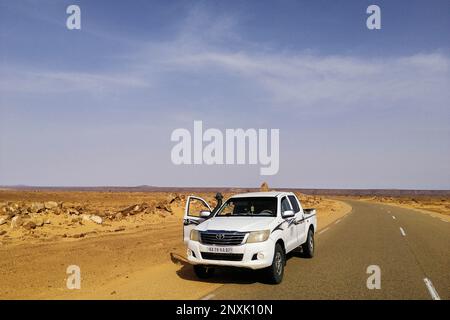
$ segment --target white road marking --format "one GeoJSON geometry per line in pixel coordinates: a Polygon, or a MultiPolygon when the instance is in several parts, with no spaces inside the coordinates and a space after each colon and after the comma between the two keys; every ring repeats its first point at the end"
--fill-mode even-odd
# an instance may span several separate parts
{"type": "Polygon", "coordinates": [[[428,278],[424,278],[424,281],[427,288],[433,300],[441,300],[437,292],[432,283],[428,278]]]}
{"type": "Polygon", "coordinates": [[[201,299],[202,300],[208,300],[212,299],[215,295],[214,294],[210,294],[206,296],[201,299]]]}
{"type": "Polygon", "coordinates": [[[391,217],[395,220],[397,218],[394,216],[391,217]]]}
{"type": "Polygon", "coordinates": [[[403,228],[401,227],[400,226],[400,231],[402,235],[402,236],[406,236],[406,234],[403,228]]]}
{"type": "Polygon", "coordinates": [[[335,224],[337,224],[342,220],[340,219],[336,221],[335,224]]]}
{"type": "Polygon", "coordinates": [[[318,232],[318,235],[323,233],[329,229],[329,227],[326,228],[318,232]]]}

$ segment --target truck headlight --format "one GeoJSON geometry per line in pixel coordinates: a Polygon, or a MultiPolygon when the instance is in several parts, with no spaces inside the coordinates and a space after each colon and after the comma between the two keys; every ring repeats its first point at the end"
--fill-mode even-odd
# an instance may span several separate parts
{"type": "Polygon", "coordinates": [[[199,231],[194,229],[192,230],[191,231],[190,236],[190,240],[195,241],[200,241],[199,231]]]}
{"type": "Polygon", "coordinates": [[[246,243],[253,243],[262,242],[266,241],[269,237],[270,233],[270,230],[264,230],[262,231],[258,231],[250,232],[248,237],[246,243]]]}

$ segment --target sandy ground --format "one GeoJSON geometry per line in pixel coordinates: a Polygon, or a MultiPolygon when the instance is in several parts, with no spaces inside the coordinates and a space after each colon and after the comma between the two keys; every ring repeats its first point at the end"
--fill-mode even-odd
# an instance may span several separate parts
{"type": "MultiPolygon", "coordinates": [[[[9,222],[0,226],[0,231],[7,231],[0,238],[0,299],[197,299],[224,284],[235,281],[232,272],[225,271],[217,277],[207,281],[199,281],[193,273],[192,268],[185,260],[185,249],[182,239],[182,221],[184,202],[187,194],[122,192],[36,192],[0,191],[0,201],[10,205],[19,202],[26,207],[37,201],[54,201],[59,203],[61,207],[82,206],[88,214],[95,213],[103,217],[104,221],[101,225],[89,221],[79,222],[72,222],[74,215],[63,212],[58,214],[48,210],[40,213],[45,218],[52,222],[30,230],[21,227],[11,230],[9,222]],[[81,289],[69,290],[66,285],[67,277],[66,270],[69,265],[78,265],[81,271],[81,289]],[[114,217],[114,213],[134,205],[144,203],[150,203],[149,210],[120,218],[114,217]],[[109,215],[102,214],[106,211],[113,212],[109,215]]],[[[299,195],[304,207],[317,207],[319,230],[351,211],[351,207],[341,201],[315,196],[299,195]]],[[[202,193],[201,196],[213,203],[213,193],[202,193]]]]}

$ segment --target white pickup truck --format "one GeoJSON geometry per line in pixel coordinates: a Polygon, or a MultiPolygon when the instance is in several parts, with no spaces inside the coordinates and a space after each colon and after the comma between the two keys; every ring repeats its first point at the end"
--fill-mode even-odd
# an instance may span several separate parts
{"type": "Polygon", "coordinates": [[[192,196],[188,197],[185,210],[183,235],[187,248],[188,261],[194,266],[194,271],[199,278],[206,278],[211,276],[216,266],[228,266],[255,269],[265,269],[268,282],[277,284],[282,281],[286,259],[286,254],[296,249],[300,249],[305,257],[314,257],[314,234],[317,229],[316,209],[303,209],[295,194],[290,192],[273,192],[259,192],[234,195],[221,205],[220,201],[213,211],[206,201],[198,197],[192,196]]]}

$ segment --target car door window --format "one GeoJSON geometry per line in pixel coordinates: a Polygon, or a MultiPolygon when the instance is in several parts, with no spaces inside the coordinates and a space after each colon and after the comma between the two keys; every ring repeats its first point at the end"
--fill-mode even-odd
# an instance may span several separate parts
{"type": "Polygon", "coordinates": [[[284,214],[285,211],[292,210],[291,206],[287,198],[285,197],[283,197],[281,201],[281,210],[284,214]]]}
{"type": "Polygon", "coordinates": [[[293,207],[294,213],[298,213],[300,210],[300,206],[299,208],[298,202],[295,196],[293,195],[289,195],[288,197],[293,207]]]}
{"type": "Polygon", "coordinates": [[[202,199],[191,197],[189,201],[188,209],[187,211],[187,215],[193,217],[200,217],[201,215],[201,211],[210,211],[210,210],[208,206],[202,199]]]}

